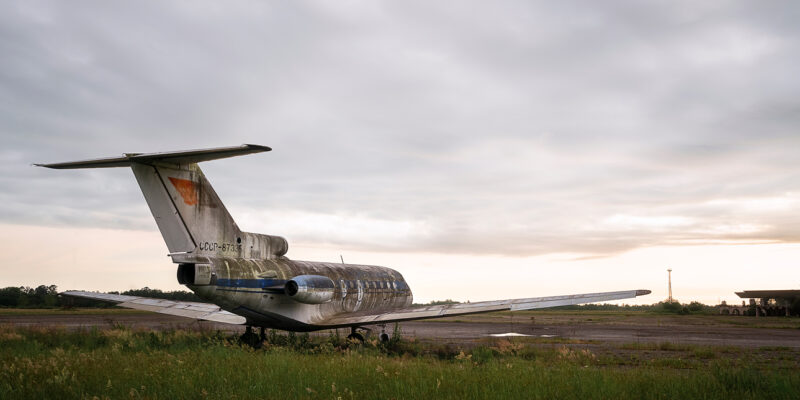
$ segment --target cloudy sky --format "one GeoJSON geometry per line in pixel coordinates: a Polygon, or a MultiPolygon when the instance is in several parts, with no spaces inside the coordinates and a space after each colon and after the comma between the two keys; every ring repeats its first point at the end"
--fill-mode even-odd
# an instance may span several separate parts
{"type": "Polygon", "coordinates": [[[242,229],[287,237],[290,258],[380,264],[403,271],[420,301],[444,298],[470,300],[641,288],[655,291],[642,302],[655,302],[666,296],[666,267],[673,267],[676,297],[686,301],[736,300],[733,290],[800,287],[800,131],[800,6],[791,2],[618,2],[446,1],[146,2],[71,2],[9,1],[0,10],[0,286],[54,283],[63,289],[118,290],[146,286],[177,290],[173,265],[129,169],[58,171],[35,168],[29,164],[147,152],[256,143],[273,147],[274,152],[203,164],[204,170],[242,229]]]}

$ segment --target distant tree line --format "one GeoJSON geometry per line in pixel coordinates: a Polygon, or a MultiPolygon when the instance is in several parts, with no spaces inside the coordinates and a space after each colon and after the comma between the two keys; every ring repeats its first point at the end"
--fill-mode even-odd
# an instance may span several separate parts
{"type": "Polygon", "coordinates": [[[562,306],[552,308],[555,310],[591,310],[614,311],[644,311],[667,314],[679,314],[683,315],[696,314],[717,314],[717,310],[715,306],[711,306],[695,301],[685,304],[678,302],[664,302],[648,305],[630,305],[624,304],[620,305],[612,304],[590,304],[562,306]]]}
{"type": "Polygon", "coordinates": [[[0,290],[0,306],[9,307],[33,308],[46,307],[55,307],[59,306],[58,291],[55,285],[46,286],[41,285],[35,288],[25,287],[7,287],[0,290]]]}
{"type": "MultiPolygon", "coordinates": [[[[56,285],[41,285],[34,288],[28,287],[7,287],[0,289],[0,307],[15,308],[45,308],[68,307],[112,307],[115,303],[80,298],[60,296],[56,285]]],[[[194,293],[186,291],[162,291],[158,289],[151,289],[147,287],[120,292],[116,291],[108,293],[183,301],[203,302],[194,293]]]]}

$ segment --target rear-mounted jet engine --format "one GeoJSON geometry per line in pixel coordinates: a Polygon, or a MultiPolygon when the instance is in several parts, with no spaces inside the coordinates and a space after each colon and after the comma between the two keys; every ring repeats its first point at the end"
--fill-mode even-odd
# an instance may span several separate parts
{"type": "Polygon", "coordinates": [[[297,302],[308,304],[321,304],[329,301],[334,297],[335,286],[333,281],[328,277],[316,275],[300,275],[288,281],[285,286],[285,294],[297,302]]]}
{"type": "Polygon", "coordinates": [[[212,267],[208,264],[181,263],[178,268],[177,275],[178,283],[186,285],[193,285],[197,286],[202,285],[207,285],[211,284],[212,276],[212,267]]]}

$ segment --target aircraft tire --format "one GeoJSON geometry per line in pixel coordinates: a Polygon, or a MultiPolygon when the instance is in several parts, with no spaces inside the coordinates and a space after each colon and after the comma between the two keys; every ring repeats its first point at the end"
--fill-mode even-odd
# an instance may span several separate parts
{"type": "Polygon", "coordinates": [[[365,339],[364,338],[361,334],[357,332],[354,332],[347,336],[347,338],[348,340],[353,341],[357,341],[361,343],[363,343],[365,339]]]}
{"type": "Polygon", "coordinates": [[[240,343],[247,345],[254,348],[260,348],[262,344],[259,335],[253,332],[250,326],[248,326],[244,334],[240,335],[240,343]]]}

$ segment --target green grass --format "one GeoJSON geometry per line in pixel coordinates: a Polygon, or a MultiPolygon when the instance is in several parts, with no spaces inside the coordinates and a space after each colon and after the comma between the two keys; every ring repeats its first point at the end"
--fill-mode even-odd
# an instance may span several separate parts
{"type": "MultiPolygon", "coordinates": [[[[469,351],[451,347],[396,339],[386,346],[370,341],[358,346],[337,336],[314,338],[307,335],[270,334],[264,348],[256,350],[238,345],[235,339],[217,331],[136,331],[125,328],[76,332],[49,329],[0,327],[0,399],[52,398],[254,398],[407,399],[437,398],[576,399],[634,399],[692,398],[717,399],[800,398],[800,376],[796,350],[782,351],[794,356],[782,363],[742,363],[719,357],[719,349],[699,346],[679,347],[657,345],[650,349],[620,348],[625,354],[597,354],[589,347],[549,344],[541,345],[506,339],[491,340],[469,351]],[[667,354],[660,358],[629,357],[629,352],[646,352],[652,350],[667,354]],[[685,354],[696,354],[698,359],[684,360],[685,354]]],[[[741,350],[754,358],[762,350],[741,350]]]]}

